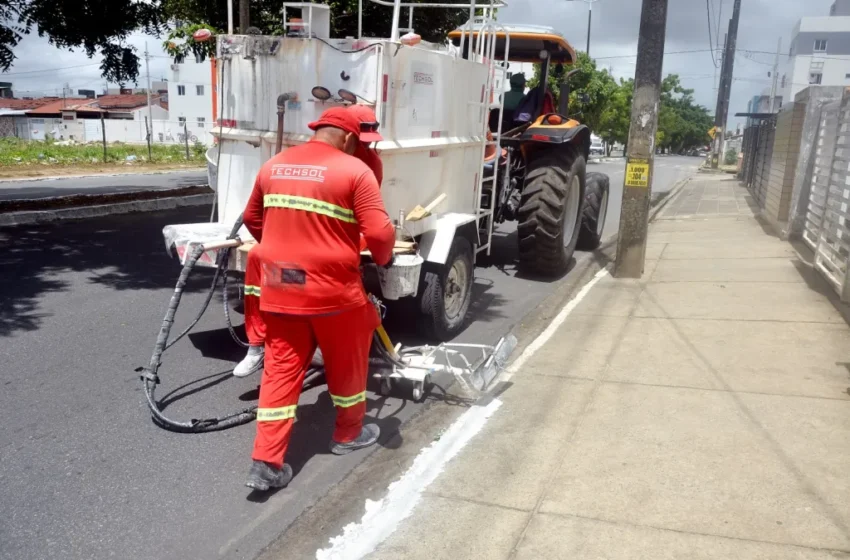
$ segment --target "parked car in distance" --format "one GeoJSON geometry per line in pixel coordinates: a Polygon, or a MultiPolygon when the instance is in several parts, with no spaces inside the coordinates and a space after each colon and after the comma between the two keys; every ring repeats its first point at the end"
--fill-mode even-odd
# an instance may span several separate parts
{"type": "Polygon", "coordinates": [[[604,145],[601,139],[595,135],[591,135],[590,156],[605,156],[605,150],[604,145]]]}

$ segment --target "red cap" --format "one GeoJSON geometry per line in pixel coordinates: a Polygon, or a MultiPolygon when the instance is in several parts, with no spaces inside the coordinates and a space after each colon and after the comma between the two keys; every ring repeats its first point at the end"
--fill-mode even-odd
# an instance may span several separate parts
{"type": "Polygon", "coordinates": [[[355,114],[347,110],[343,107],[333,107],[328,109],[320,116],[318,120],[308,124],[309,128],[314,131],[322,127],[332,127],[337,128],[349,133],[355,134],[358,138],[362,140],[360,129],[360,121],[356,118],[355,114]]]}
{"type": "Polygon", "coordinates": [[[369,143],[374,142],[379,142],[383,140],[382,136],[377,132],[379,127],[375,113],[372,108],[366,105],[355,104],[348,107],[349,112],[355,115],[360,125],[360,133],[359,137],[361,142],[369,143]]]}

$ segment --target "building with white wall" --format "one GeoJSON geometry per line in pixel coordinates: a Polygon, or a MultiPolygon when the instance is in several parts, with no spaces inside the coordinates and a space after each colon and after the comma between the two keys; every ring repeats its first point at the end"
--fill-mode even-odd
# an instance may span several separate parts
{"type": "Polygon", "coordinates": [[[828,16],[802,18],[795,27],[784,71],[780,79],[779,90],[784,100],[793,100],[797,93],[811,85],[850,86],[850,0],[835,0],[828,16]]]}
{"type": "Polygon", "coordinates": [[[212,138],[210,132],[213,126],[213,98],[212,65],[210,60],[187,59],[184,63],[171,65],[172,77],[168,82],[168,104],[169,118],[176,127],[181,127],[185,121],[189,134],[197,137],[200,142],[211,144],[212,138]]]}

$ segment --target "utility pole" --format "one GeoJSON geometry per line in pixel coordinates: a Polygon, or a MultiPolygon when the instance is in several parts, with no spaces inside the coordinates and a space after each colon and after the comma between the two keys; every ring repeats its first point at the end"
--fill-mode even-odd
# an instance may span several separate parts
{"type": "Polygon", "coordinates": [[[146,124],[146,132],[148,151],[149,156],[148,161],[152,161],[152,146],[151,146],[153,122],[152,116],[151,95],[151,85],[149,67],[149,57],[150,59],[147,43],[145,41],[145,65],[147,85],[146,91],[147,91],[148,122],[146,124]]]}
{"type": "Polygon", "coordinates": [[[239,26],[240,34],[246,34],[249,26],[250,28],[250,19],[249,0],[239,0],[239,26]]]}
{"type": "Polygon", "coordinates": [[[769,112],[772,113],[774,112],[775,104],[775,99],[777,91],[778,76],[779,56],[781,51],[782,45],[782,41],[781,36],[778,41],[778,44],[776,53],[775,62],[773,67],[772,84],[769,102],[769,112]]]}
{"type": "MultiPolygon", "coordinates": [[[[724,44],[721,62],[721,67],[720,80],[718,84],[716,108],[715,113],[715,128],[719,127],[718,120],[723,111],[722,107],[723,97],[722,93],[725,89],[727,63],[726,52],[728,41],[728,33],[724,37],[724,44]]],[[[717,162],[716,143],[719,138],[719,130],[718,130],[712,142],[712,167],[717,168],[717,162]]]]}
{"type": "Polygon", "coordinates": [[[711,160],[711,166],[716,169],[718,167],[725,136],[725,127],[727,121],[733,74],[741,4],[741,0],[735,0],[732,19],[730,21],[724,56],[724,71],[721,77],[721,86],[718,97],[718,110],[715,116],[715,124],[718,133],[716,137],[711,160]]]}
{"type": "Polygon", "coordinates": [[[635,80],[627,154],[627,161],[614,275],[619,278],[640,278],[644,269],[654,156],[665,41],[668,0],[642,0],[635,80]]]}
{"type": "Polygon", "coordinates": [[[587,41],[586,52],[589,58],[590,54],[590,47],[591,31],[592,13],[592,9],[593,1],[588,2],[588,24],[587,41]]]}

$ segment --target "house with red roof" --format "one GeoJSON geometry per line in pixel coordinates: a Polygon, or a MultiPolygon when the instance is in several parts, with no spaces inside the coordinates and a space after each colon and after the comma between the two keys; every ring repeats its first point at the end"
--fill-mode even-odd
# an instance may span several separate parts
{"type": "Polygon", "coordinates": [[[41,107],[56,100],[57,98],[23,99],[0,98],[0,137],[14,137],[29,138],[29,124],[26,112],[41,107]]]}
{"type": "Polygon", "coordinates": [[[49,136],[57,140],[75,140],[80,142],[97,141],[102,138],[102,121],[106,127],[108,141],[111,136],[122,141],[145,140],[145,120],[150,116],[155,120],[168,120],[168,111],[161,106],[159,93],[151,96],[151,106],[149,115],[146,94],[126,94],[122,95],[104,95],[94,99],[68,98],[54,99],[26,111],[29,127],[28,139],[43,140],[49,136]]]}

